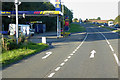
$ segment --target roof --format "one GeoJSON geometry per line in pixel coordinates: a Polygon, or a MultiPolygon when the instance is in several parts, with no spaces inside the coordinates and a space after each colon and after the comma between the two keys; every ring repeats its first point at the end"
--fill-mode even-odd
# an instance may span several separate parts
{"type": "Polygon", "coordinates": [[[109,20],[90,20],[88,21],[94,22],[105,23],[109,22],[107,21],[109,20]]]}

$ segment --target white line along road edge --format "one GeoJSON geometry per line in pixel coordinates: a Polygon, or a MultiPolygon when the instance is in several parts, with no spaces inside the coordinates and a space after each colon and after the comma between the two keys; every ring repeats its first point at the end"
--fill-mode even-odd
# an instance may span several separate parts
{"type": "Polygon", "coordinates": [[[46,59],[48,57],[52,54],[52,52],[48,52],[47,51],[46,56],[42,57],[42,59],[46,59]]]}
{"type": "Polygon", "coordinates": [[[113,48],[110,43],[105,36],[105,35],[98,30],[98,31],[105,39],[110,48],[113,53],[114,59],[115,57],[116,62],[118,65],[119,66],[120,66],[120,62],[116,54],[115,53],[113,48]]]}

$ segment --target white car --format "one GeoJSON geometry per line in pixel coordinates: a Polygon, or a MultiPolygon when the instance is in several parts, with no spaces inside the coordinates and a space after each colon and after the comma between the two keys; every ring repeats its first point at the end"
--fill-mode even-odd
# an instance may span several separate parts
{"type": "Polygon", "coordinates": [[[109,21],[108,24],[108,26],[114,26],[114,25],[113,21],[109,21]]]}

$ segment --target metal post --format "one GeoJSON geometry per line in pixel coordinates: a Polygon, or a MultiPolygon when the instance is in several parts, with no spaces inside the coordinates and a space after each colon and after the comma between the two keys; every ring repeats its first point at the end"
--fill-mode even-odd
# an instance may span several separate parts
{"type": "Polygon", "coordinates": [[[16,33],[17,45],[18,43],[18,0],[15,0],[16,13],[16,33]]]}
{"type": "Polygon", "coordinates": [[[59,36],[59,15],[57,15],[57,39],[59,36]]]}
{"type": "Polygon", "coordinates": [[[63,29],[63,38],[64,36],[64,5],[62,3],[62,7],[63,19],[63,25],[62,23],[63,29]]]}

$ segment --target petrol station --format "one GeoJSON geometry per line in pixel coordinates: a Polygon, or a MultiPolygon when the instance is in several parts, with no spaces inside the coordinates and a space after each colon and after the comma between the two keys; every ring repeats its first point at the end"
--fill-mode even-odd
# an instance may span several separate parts
{"type": "MultiPolygon", "coordinates": [[[[61,0],[55,0],[56,4],[55,5],[56,8],[55,11],[18,11],[18,16],[24,16],[22,17],[29,16],[48,16],[57,17],[57,22],[56,20],[57,26],[57,37],[60,37],[61,35],[61,23],[59,18],[64,15],[63,14],[61,11],[61,0]]],[[[0,16],[16,16],[16,11],[0,11],[0,16]]]]}

